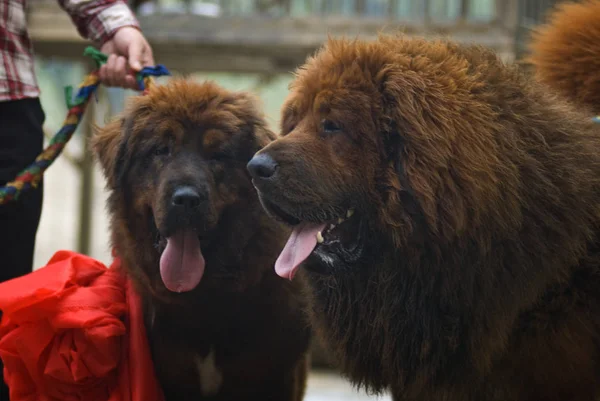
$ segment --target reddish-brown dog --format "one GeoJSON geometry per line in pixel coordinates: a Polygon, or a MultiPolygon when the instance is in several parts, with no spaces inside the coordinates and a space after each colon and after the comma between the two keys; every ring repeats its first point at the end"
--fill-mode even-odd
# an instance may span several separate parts
{"type": "Polygon", "coordinates": [[[572,105],[548,94],[548,90],[501,61],[491,51],[447,42],[384,36],[373,42],[332,40],[299,70],[283,109],[281,137],[256,154],[248,166],[264,207],[272,215],[293,227],[292,235],[275,265],[280,276],[292,278],[300,265],[307,282],[312,322],[351,381],[377,391],[390,388],[395,400],[512,401],[594,400],[600,397],[600,254],[598,232],[600,225],[600,134],[588,115],[572,105]]]}
{"type": "Polygon", "coordinates": [[[306,379],[309,327],[302,314],[302,298],[297,285],[286,283],[273,272],[273,265],[289,232],[267,216],[261,207],[245,166],[254,153],[274,138],[253,99],[245,93],[231,93],[211,83],[198,84],[177,79],[164,86],[153,87],[148,95],[132,98],[124,115],[100,130],[94,138],[94,147],[106,176],[110,193],[108,208],[111,217],[112,243],[145,300],[146,322],[156,370],[168,401],[229,400],[277,400],[300,401],[303,397],[306,379]]]}
{"type": "Polygon", "coordinates": [[[561,96],[577,102],[581,106],[589,106],[595,114],[600,112],[600,0],[584,0],[576,2],[562,2],[549,14],[548,23],[536,28],[533,34],[533,39],[530,44],[531,52],[527,60],[535,67],[535,76],[537,80],[548,85],[561,96]]]}

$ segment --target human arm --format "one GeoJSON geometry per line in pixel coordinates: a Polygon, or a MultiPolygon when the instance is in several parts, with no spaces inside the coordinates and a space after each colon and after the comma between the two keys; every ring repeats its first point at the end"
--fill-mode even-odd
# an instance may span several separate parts
{"type": "Polygon", "coordinates": [[[60,6],[69,14],[79,33],[96,44],[102,52],[109,55],[108,61],[100,70],[100,78],[107,86],[118,86],[135,89],[136,85],[134,73],[144,66],[154,65],[152,50],[139,28],[139,24],[133,13],[123,0],[57,0],[60,6]]]}
{"type": "Polygon", "coordinates": [[[68,13],[81,36],[90,40],[100,47],[114,36],[117,30],[124,27],[132,27],[139,28],[139,23],[124,0],[58,0],[60,7],[68,13]]]}

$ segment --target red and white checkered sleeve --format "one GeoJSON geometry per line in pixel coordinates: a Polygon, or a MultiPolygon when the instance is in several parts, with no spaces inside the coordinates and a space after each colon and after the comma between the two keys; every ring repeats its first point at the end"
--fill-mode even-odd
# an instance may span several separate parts
{"type": "Polygon", "coordinates": [[[139,24],[133,13],[128,6],[123,0],[58,0],[58,2],[63,9],[68,12],[76,26],[79,33],[84,37],[100,45],[109,40],[118,29],[127,26],[135,27],[139,29],[139,24]]]}

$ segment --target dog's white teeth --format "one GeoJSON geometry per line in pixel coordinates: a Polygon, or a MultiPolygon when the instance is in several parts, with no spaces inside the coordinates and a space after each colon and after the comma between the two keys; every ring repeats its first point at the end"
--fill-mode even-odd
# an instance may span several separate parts
{"type": "Polygon", "coordinates": [[[321,231],[318,231],[316,236],[318,244],[319,243],[323,243],[324,239],[322,234],[321,231]]]}
{"type": "Polygon", "coordinates": [[[354,213],[354,210],[353,209],[349,209],[346,214],[346,218],[350,218],[354,213]]]}
{"type": "Polygon", "coordinates": [[[329,229],[332,230],[337,226],[334,224],[330,224],[330,225],[329,229]]]}
{"type": "Polygon", "coordinates": [[[345,220],[341,217],[339,217],[337,220],[337,224],[340,224],[345,220]]]}

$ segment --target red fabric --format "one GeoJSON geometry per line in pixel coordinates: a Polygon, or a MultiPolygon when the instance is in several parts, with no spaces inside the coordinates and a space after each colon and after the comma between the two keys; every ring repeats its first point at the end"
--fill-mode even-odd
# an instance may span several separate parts
{"type": "Polygon", "coordinates": [[[163,396],[155,376],[143,321],[141,300],[120,270],[120,264],[117,258],[110,269],[92,258],[71,251],[58,251],[46,266],[25,276],[0,284],[0,309],[3,313],[0,325],[0,355],[5,365],[4,372],[5,380],[9,387],[11,401],[163,401],[163,396]]]}

